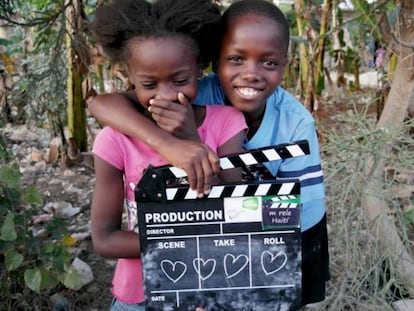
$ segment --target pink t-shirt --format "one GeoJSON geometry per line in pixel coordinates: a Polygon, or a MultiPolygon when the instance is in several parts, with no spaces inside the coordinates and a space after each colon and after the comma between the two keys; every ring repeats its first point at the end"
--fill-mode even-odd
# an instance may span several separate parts
{"type": "MultiPolygon", "coordinates": [[[[152,149],[140,141],[125,135],[109,127],[104,127],[96,137],[93,148],[93,152],[98,156],[116,168],[124,172],[125,188],[126,197],[125,197],[128,222],[128,230],[136,230],[137,220],[137,205],[134,199],[134,190],[135,186],[142,176],[143,171],[150,165],[157,166],[168,164],[165,160],[152,149]]],[[[218,148],[241,131],[248,129],[244,118],[241,112],[230,106],[206,106],[206,113],[205,118],[202,124],[198,129],[201,141],[209,146],[213,151],[217,151],[218,148]]],[[[112,283],[113,287],[112,292],[115,297],[121,301],[127,303],[139,303],[144,301],[141,258],[127,259],[119,258],[117,264],[112,283]]]]}

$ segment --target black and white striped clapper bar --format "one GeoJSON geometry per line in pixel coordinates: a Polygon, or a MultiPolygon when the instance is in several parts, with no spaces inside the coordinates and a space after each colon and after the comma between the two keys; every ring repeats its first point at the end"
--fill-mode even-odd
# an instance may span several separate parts
{"type": "MultiPolygon", "coordinates": [[[[178,184],[173,182],[186,177],[185,171],[171,166],[153,167],[149,166],[135,189],[146,305],[146,310],[194,310],[199,307],[227,310],[297,310],[301,305],[301,253],[300,218],[300,180],[272,180],[213,185],[209,194],[202,199],[198,199],[196,193],[186,184],[178,184]]],[[[295,157],[309,155],[308,141],[299,141],[292,143],[266,147],[220,158],[220,166],[222,170],[253,165],[295,157]]]]}

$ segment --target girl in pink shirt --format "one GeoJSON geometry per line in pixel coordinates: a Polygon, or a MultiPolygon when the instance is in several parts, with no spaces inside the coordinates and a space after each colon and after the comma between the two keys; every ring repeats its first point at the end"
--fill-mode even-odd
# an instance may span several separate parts
{"type": "MultiPolygon", "coordinates": [[[[146,112],[153,101],[180,103],[190,121],[181,132],[183,137],[193,137],[221,155],[240,152],[247,128],[243,115],[233,107],[217,106],[192,106],[191,102],[195,99],[197,91],[197,79],[202,65],[207,65],[211,58],[208,42],[213,42],[215,27],[220,18],[220,12],[217,6],[208,0],[159,0],[151,4],[143,0],[121,0],[97,9],[91,27],[97,42],[113,62],[125,65],[130,79],[135,88],[140,106],[136,108],[151,119],[151,114],[146,112]]],[[[93,147],[96,177],[96,182],[92,204],[92,239],[95,250],[103,257],[119,258],[113,280],[112,292],[115,298],[110,310],[144,310],[144,296],[139,237],[136,228],[139,203],[134,201],[134,188],[142,176],[143,171],[150,165],[157,166],[167,164],[165,160],[144,142],[123,134],[107,126],[97,136],[93,147]],[[128,228],[122,228],[122,216],[125,206],[128,218],[128,228]]],[[[165,115],[156,120],[160,131],[167,131],[177,124],[177,115],[165,115]]],[[[225,181],[240,181],[241,173],[237,169],[219,173],[219,177],[225,181]]]]}

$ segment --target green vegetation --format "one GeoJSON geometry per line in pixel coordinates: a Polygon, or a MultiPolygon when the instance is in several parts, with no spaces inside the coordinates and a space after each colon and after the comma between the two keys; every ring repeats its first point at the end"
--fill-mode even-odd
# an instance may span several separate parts
{"type": "Polygon", "coordinates": [[[28,288],[38,293],[47,290],[53,290],[60,284],[68,288],[76,289],[80,288],[79,275],[71,265],[72,257],[65,242],[66,233],[65,229],[66,225],[61,219],[57,218],[48,223],[42,235],[35,235],[32,217],[42,205],[43,201],[39,192],[31,186],[21,187],[21,175],[17,164],[6,148],[3,136],[0,136],[0,257],[4,263],[4,270],[1,270],[0,279],[0,297],[2,304],[11,306],[17,294],[26,292],[28,288]]]}

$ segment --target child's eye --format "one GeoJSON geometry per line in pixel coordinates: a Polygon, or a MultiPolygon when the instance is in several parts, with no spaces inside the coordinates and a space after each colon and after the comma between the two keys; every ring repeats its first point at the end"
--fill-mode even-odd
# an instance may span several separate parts
{"type": "Polygon", "coordinates": [[[174,83],[177,85],[184,85],[188,83],[189,79],[190,78],[180,78],[182,79],[178,79],[174,80],[174,83]]]}
{"type": "Polygon", "coordinates": [[[264,66],[269,68],[273,68],[278,66],[278,62],[271,60],[267,60],[263,62],[264,66]]]}
{"type": "Polygon", "coordinates": [[[151,89],[156,87],[156,82],[142,82],[140,83],[143,88],[147,89],[151,89]]]}
{"type": "Polygon", "coordinates": [[[230,56],[226,59],[229,60],[231,62],[237,62],[237,63],[242,61],[242,58],[239,56],[230,56]]]}

